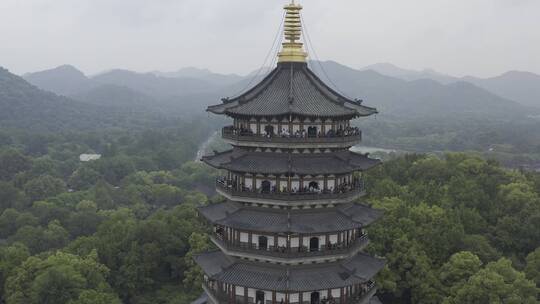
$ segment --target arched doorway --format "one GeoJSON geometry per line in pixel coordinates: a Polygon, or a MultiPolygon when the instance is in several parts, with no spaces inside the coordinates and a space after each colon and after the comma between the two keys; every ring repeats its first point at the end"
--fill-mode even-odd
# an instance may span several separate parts
{"type": "Polygon", "coordinates": [[[274,135],[274,127],[271,125],[266,125],[264,129],[267,135],[274,135]]]}
{"type": "Polygon", "coordinates": [[[311,182],[310,182],[308,186],[310,190],[311,189],[318,190],[319,188],[319,184],[317,182],[313,181],[311,182]]]}
{"type": "Polygon", "coordinates": [[[268,238],[265,236],[259,236],[258,239],[258,246],[259,250],[267,250],[268,248],[268,238]]]}
{"type": "Polygon", "coordinates": [[[308,137],[316,137],[317,135],[317,127],[308,127],[308,137]]]}
{"type": "Polygon", "coordinates": [[[264,193],[270,193],[271,188],[271,184],[270,181],[266,180],[264,181],[262,181],[261,186],[261,191],[264,193]]]}
{"type": "Polygon", "coordinates": [[[310,252],[319,251],[319,238],[317,237],[314,237],[310,238],[310,252]]]}
{"type": "Polygon", "coordinates": [[[319,304],[320,302],[320,293],[318,292],[312,292],[311,295],[311,299],[310,304],[319,304]]]}
{"type": "Polygon", "coordinates": [[[264,304],[265,302],[265,293],[262,291],[256,291],[256,302],[254,303],[259,304],[264,304]]]}

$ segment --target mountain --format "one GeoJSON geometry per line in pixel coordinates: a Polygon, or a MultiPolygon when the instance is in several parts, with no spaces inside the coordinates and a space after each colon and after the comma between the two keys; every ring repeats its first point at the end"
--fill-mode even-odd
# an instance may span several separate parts
{"type": "Polygon", "coordinates": [[[22,78],[10,73],[6,69],[0,68],[0,120],[3,127],[13,127],[38,130],[42,131],[49,130],[58,130],[73,126],[74,121],[81,128],[92,127],[94,124],[90,116],[96,112],[95,110],[82,103],[78,103],[65,97],[41,90],[27,82],[22,78]]]}
{"type": "Polygon", "coordinates": [[[355,97],[360,97],[366,100],[366,104],[377,107],[381,113],[398,117],[410,118],[417,117],[449,117],[449,115],[463,115],[487,118],[510,119],[525,115],[529,109],[513,101],[498,96],[472,84],[461,81],[446,85],[430,79],[423,79],[408,81],[383,75],[371,70],[356,70],[332,61],[321,62],[324,72],[318,64],[312,64],[312,69],[325,81],[347,95],[355,97]]]}
{"type": "Polygon", "coordinates": [[[157,71],[152,73],[160,77],[175,78],[185,78],[198,79],[207,82],[211,83],[218,86],[225,86],[232,85],[236,83],[241,81],[244,77],[234,74],[220,74],[211,72],[209,69],[203,69],[192,67],[187,67],[179,70],[175,72],[161,72],[157,71]]]}
{"type": "Polygon", "coordinates": [[[455,77],[447,75],[437,72],[432,69],[425,69],[421,71],[412,70],[401,68],[389,63],[377,63],[363,68],[360,70],[372,70],[380,74],[404,80],[411,81],[423,79],[429,79],[434,80],[443,84],[447,84],[459,81],[459,79],[455,77]]]}
{"type": "Polygon", "coordinates": [[[4,128],[17,128],[41,132],[54,132],[78,130],[88,130],[118,128],[140,129],[144,126],[153,126],[158,127],[167,122],[178,120],[178,116],[167,113],[162,113],[153,109],[142,109],[135,107],[124,107],[120,108],[113,105],[98,105],[77,101],[73,99],[42,90],[24,80],[23,78],[15,75],[0,67],[0,126],[4,128]]]}
{"type": "Polygon", "coordinates": [[[150,107],[159,104],[157,100],[143,93],[131,89],[127,87],[113,85],[107,84],[103,84],[86,91],[82,91],[76,94],[69,96],[74,99],[83,102],[96,105],[119,107],[131,107],[135,106],[142,107],[150,107]]]}
{"type": "Polygon", "coordinates": [[[483,79],[474,77],[466,77],[462,79],[467,81],[501,96],[506,98],[511,99],[528,106],[540,107],[540,75],[528,72],[514,71],[510,71],[499,76],[490,78],[483,79]]]}
{"type": "MultiPolygon", "coordinates": [[[[418,71],[403,69],[387,63],[377,64],[358,70],[330,61],[324,62],[310,61],[310,66],[326,82],[349,95],[366,99],[367,104],[378,107],[382,114],[405,118],[434,116],[465,115],[488,118],[508,119],[525,114],[530,110],[513,101],[527,100],[529,105],[534,104],[540,85],[536,85],[538,75],[513,72],[491,79],[478,79],[470,77],[463,80],[428,70],[418,71]]],[[[52,70],[26,75],[27,79],[44,89],[71,96],[77,100],[96,105],[109,106],[129,106],[166,107],[193,112],[203,112],[206,106],[220,101],[218,97],[234,96],[257,83],[263,75],[259,75],[254,79],[255,74],[246,76],[216,74],[206,69],[192,68],[184,68],[172,73],[140,73],[124,70],[114,70],[89,78],[71,66],[63,66],[52,70]]]]}
{"type": "Polygon", "coordinates": [[[77,93],[81,91],[88,90],[96,85],[83,73],[71,65],[63,65],[52,69],[23,75],[23,78],[30,83],[40,88],[57,94],[66,96],[77,93]]]}
{"type": "Polygon", "coordinates": [[[487,78],[481,78],[469,76],[461,78],[451,76],[439,73],[431,69],[426,69],[422,71],[409,70],[398,67],[389,63],[379,63],[362,68],[361,70],[373,70],[383,75],[410,81],[425,79],[430,79],[438,82],[442,84],[449,84],[464,81],[473,84],[501,97],[518,102],[523,105],[540,108],[540,75],[528,72],[518,71],[511,71],[495,77],[487,78]]]}
{"type": "Polygon", "coordinates": [[[211,90],[215,90],[217,87],[211,83],[199,79],[189,78],[172,78],[157,76],[151,73],[140,73],[124,70],[114,70],[93,77],[92,80],[101,84],[109,84],[126,87],[130,88],[156,98],[191,95],[211,90]]]}

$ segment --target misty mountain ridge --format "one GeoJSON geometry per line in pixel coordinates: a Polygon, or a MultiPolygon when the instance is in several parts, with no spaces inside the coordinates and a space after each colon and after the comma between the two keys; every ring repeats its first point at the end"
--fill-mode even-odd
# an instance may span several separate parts
{"type": "Polygon", "coordinates": [[[540,107],[540,75],[529,72],[517,71],[509,71],[499,76],[483,79],[469,76],[462,79],[473,84],[495,93],[503,97],[515,100],[525,105],[531,106],[540,107]]]}
{"type": "Polygon", "coordinates": [[[312,69],[325,81],[332,87],[350,97],[358,97],[364,99],[367,105],[376,106],[381,114],[405,118],[432,117],[448,117],[448,115],[464,115],[487,118],[510,119],[526,115],[529,109],[511,100],[505,99],[472,84],[462,81],[445,85],[431,79],[421,79],[409,81],[383,75],[371,70],[356,70],[332,61],[321,62],[324,70],[323,72],[318,64],[312,64],[312,69]]]}
{"type": "Polygon", "coordinates": [[[174,125],[180,118],[189,118],[190,114],[177,111],[170,107],[166,109],[160,106],[155,106],[153,98],[127,88],[111,85],[105,85],[81,92],[80,100],[56,94],[39,88],[31,84],[21,77],[13,74],[0,66],[0,125],[5,128],[15,128],[40,132],[53,132],[78,130],[83,131],[102,129],[123,129],[127,128],[133,130],[148,127],[159,127],[167,124],[174,125]]]}
{"type": "Polygon", "coordinates": [[[232,85],[241,81],[245,78],[244,77],[236,74],[223,74],[215,73],[208,69],[205,69],[193,67],[186,67],[178,70],[174,72],[163,72],[157,71],[151,72],[157,76],[171,78],[190,78],[202,80],[220,86],[227,86],[232,85]]]}
{"type": "Polygon", "coordinates": [[[25,80],[42,89],[53,92],[60,95],[68,96],[77,93],[81,91],[90,89],[96,86],[98,84],[93,83],[85,74],[76,68],[70,65],[63,65],[55,68],[34,73],[29,73],[22,76],[25,80]]]}
{"type": "Polygon", "coordinates": [[[51,131],[65,129],[65,128],[88,129],[105,126],[107,123],[101,113],[106,111],[102,109],[42,90],[24,80],[24,79],[11,73],[7,69],[0,68],[0,119],[2,126],[43,131],[47,130],[51,131]],[[103,117],[96,126],[97,121],[94,117],[103,117]]]}
{"type": "Polygon", "coordinates": [[[379,63],[370,65],[360,69],[361,70],[372,70],[377,72],[383,75],[398,78],[403,80],[412,81],[422,79],[430,79],[434,80],[443,84],[447,84],[458,81],[456,80],[458,79],[452,76],[443,74],[429,68],[424,69],[420,71],[405,69],[397,66],[390,63],[379,63]]]}
{"type": "MultiPolygon", "coordinates": [[[[198,104],[202,113],[203,109],[201,101],[197,95],[203,95],[218,89],[221,87],[210,82],[199,79],[185,77],[179,78],[173,78],[157,76],[152,73],[139,73],[127,70],[118,69],[107,71],[91,77],[84,75],[84,73],[72,66],[65,65],[41,72],[25,74],[24,78],[41,89],[72,98],[76,100],[96,105],[123,107],[128,106],[148,106],[152,107],[161,106],[174,107],[175,109],[188,108],[193,109],[198,104]]],[[[210,105],[213,101],[208,101],[205,105],[210,105]]]]}
{"type": "Polygon", "coordinates": [[[444,84],[448,84],[463,81],[471,83],[475,85],[507,99],[513,100],[525,106],[531,106],[540,108],[540,75],[534,73],[523,71],[509,71],[498,76],[486,78],[481,78],[472,76],[458,77],[442,74],[431,69],[426,69],[422,71],[409,70],[401,68],[389,63],[379,63],[362,68],[361,70],[373,70],[381,74],[409,81],[421,79],[431,79],[444,84]]]}
{"type": "MultiPolygon", "coordinates": [[[[429,70],[413,71],[418,79],[410,76],[410,70],[400,68],[390,64],[378,64],[359,70],[331,61],[319,62],[310,60],[309,65],[325,82],[348,95],[366,100],[366,104],[377,107],[383,115],[393,115],[401,117],[443,116],[453,113],[458,113],[504,119],[522,115],[530,110],[513,101],[513,98],[504,98],[495,94],[484,85],[472,85],[473,79],[464,80],[456,78],[446,84],[439,79],[451,77],[429,70]],[[319,66],[324,66],[324,72],[319,66]],[[394,74],[389,76],[383,73],[394,74]]],[[[245,76],[216,74],[207,69],[185,68],[172,73],[153,72],[149,73],[139,73],[126,70],[112,70],[89,78],[72,67],[65,66],[50,70],[52,81],[46,82],[46,71],[37,73],[39,78],[32,74],[25,76],[30,81],[40,79],[40,83],[34,83],[43,89],[50,90],[60,94],[69,88],[47,87],[42,84],[58,83],[61,75],[77,74],[80,83],[87,82],[77,87],[83,89],[69,95],[78,100],[94,104],[129,106],[131,101],[134,106],[144,104],[148,106],[167,105],[203,112],[206,106],[220,102],[218,97],[233,96],[254,86],[264,75],[259,75],[254,79],[255,73],[245,76]],[[229,79],[219,85],[207,78],[216,76],[229,79]],[[66,70],[71,73],[58,73],[66,70]],[[176,76],[166,77],[160,75],[176,76]]]]}
{"type": "Polygon", "coordinates": [[[104,84],[90,89],[79,92],[70,96],[74,99],[87,103],[96,105],[122,107],[134,107],[132,106],[146,107],[158,104],[158,101],[154,98],[138,91],[122,86],[108,84],[104,84]]]}

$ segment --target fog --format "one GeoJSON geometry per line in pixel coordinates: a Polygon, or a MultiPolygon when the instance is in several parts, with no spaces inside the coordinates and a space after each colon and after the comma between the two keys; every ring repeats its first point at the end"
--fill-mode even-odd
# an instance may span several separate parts
{"type": "MultiPolygon", "coordinates": [[[[285,0],[40,0],[1,0],[0,5],[0,65],[20,74],[49,68],[67,63],[74,65],[90,74],[113,68],[122,68],[140,71],[162,70],[169,71],[188,66],[205,67],[217,72],[243,74],[258,68],[262,63],[280,23],[285,0]]],[[[305,0],[300,2],[304,7],[303,15],[314,46],[321,60],[331,59],[357,68],[379,62],[389,62],[406,68],[417,69],[430,68],[457,76],[470,74],[483,77],[496,75],[509,70],[526,70],[540,74],[540,0],[415,0],[411,1],[375,0],[305,0]]]]}

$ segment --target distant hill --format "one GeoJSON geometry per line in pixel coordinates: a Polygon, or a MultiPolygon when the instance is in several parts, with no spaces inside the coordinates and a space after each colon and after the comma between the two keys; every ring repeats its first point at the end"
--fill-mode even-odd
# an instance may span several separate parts
{"type": "Polygon", "coordinates": [[[383,115],[391,115],[408,118],[417,117],[448,117],[452,115],[465,115],[488,118],[509,119],[525,115],[529,109],[513,101],[498,96],[474,85],[463,81],[445,85],[430,79],[421,79],[413,81],[408,81],[383,75],[371,70],[356,70],[331,61],[321,63],[326,73],[320,69],[318,64],[312,64],[312,68],[325,82],[327,74],[337,88],[349,96],[363,98],[368,105],[377,107],[383,115]]]}
{"type": "Polygon", "coordinates": [[[214,73],[207,69],[203,69],[192,67],[186,67],[174,72],[162,72],[156,71],[152,73],[159,77],[178,78],[185,78],[198,79],[207,82],[211,83],[218,86],[229,86],[241,81],[245,77],[234,74],[222,74],[214,73]]]}
{"type": "Polygon", "coordinates": [[[499,76],[485,79],[473,77],[466,77],[462,79],[467,81],[501,96],[521,103],[530,106],[540,107],[540,75],[528,72],[514,71],[510,71],[499,76]]]}
{"type": "Polygon", "coordinates": [[[77,101],[73,99],[42,90],[29,83],[22,78],[11,73],[7,69],[0,68],[0,127],[17,128],[42,132],[52,132],[70,130],[88,130],[120,127],[134,129],[139,128],[143,125],[160,125],[169,119],[178,119],[168,113],[164,115],[157,111],[137,109],[132,107],[128,109],[107,105],[98,105],[77,101]]]}
{"type": "Polygon", "coordinates": [[[372,70],[379,73],[383,75],[389,76],[405,80],[411,81],[423,79],[430,79],[434,80],[443,84],[447,84],[458,81],[459,79],[454,77],[437,72],[431,69],[425,69],[421,71],[412,70],[406,69],[401,68],[389,63],[377,63],[363,68],[360,70],[372,70]]]}
{"type": "Polygon", "coordinates": [[[388,63],[379,63],[360,69],[363,70],[372,70],[384,75],[393,77],[409,81],[424,79],[430,79],[438,82],[442,84],[449,84],[463,81],[468,82],[491,92],[504,98],[515,101],[523,105],[540,108],[540,75],[528,72],[516,71],[511,71],[495,77],[487,78],[481,78],[469,76],[461,78],[445,75],[429,69],[419,71],[404,69],[388,63]]]}
{"type": "Polygon", "coordinates": [[[73,99],[87,103],[101,106],[124,107],[133,107],[131,106],[148,107],[159,104],[157,100],[145,94],[126,87],[108,84],[104,84],[85,91],[80,92],[71,96],[73,99]]]}
{"type": "Polygon", "coordinates": [[[96,109],[89,106],[52,93],[41,90],[30,84],[20,77],[10,73],[5,69],[0,68],[0,120],[3,127],[14,127],[39,130],[58,130],[66,128],[75,122],[82,128],[91,128],[94,124],[94,120],[91,118],[92,114],[96,114],[96,109]]]}
{"type": "MultiPolygon", "coordinates": [[[[472,115],[487,118],[510,119],[527,113],[529,109],[513,101],[527,100],[526,105],[535,105],[536,96],[540,96],[540,84],[536,87],[537,75],[512,72],[493,79],[456,78],[428,70],[414,71],[400,68],[390,64],[377,64],[358,70],[330,61],[320,63],[312,60],[309,65],[325,81],[351,96],[365,99],[367,104],[378,107],[382,114],[408,118],[415,117],[459,115],[472,115]],[[319,68],[321,64],[331,80],[326,79],[325,73],[319,68]]],[[[114,70],[89,78],[72,66],[63,66],[52,70],[26,75],[27,79],[43,89],[50,90],[58,94],[64,94],[87,103],[109,106],[132,106],[137,105],[153,107],[164,106],[186,111],[202,113],[207,105],[219,103],[219,97],[231,97],[256,84],[263,75],[259,75],[254,79],[255,74],[245,76],[216,74],[206,69],[186,68],[170,73],[155,72],[151,73],[138,73],[126,70],[114,70]]]]}
{"type": "Polygon", "coordinates": [[[182,96],[194,94],[216,89],[216,86],[211,83],[199,79],[189,78],[175,78],[161,77],[151,73],[140,73],[124,70],[115,70],[92,77],[92,80],[101,84],[109,84],[126,87],[133,89],[154,97],[163,97],[182,96]]]}
{"type": "Polygon", "coordinates": [[[89,90],[97,85],[80,71],[71,65],[63,65],[56,68],[39,72],[26,74],[22,77],[27,81],[40,88],[61,95],[68,96],[82,91],[89,90]]]}

